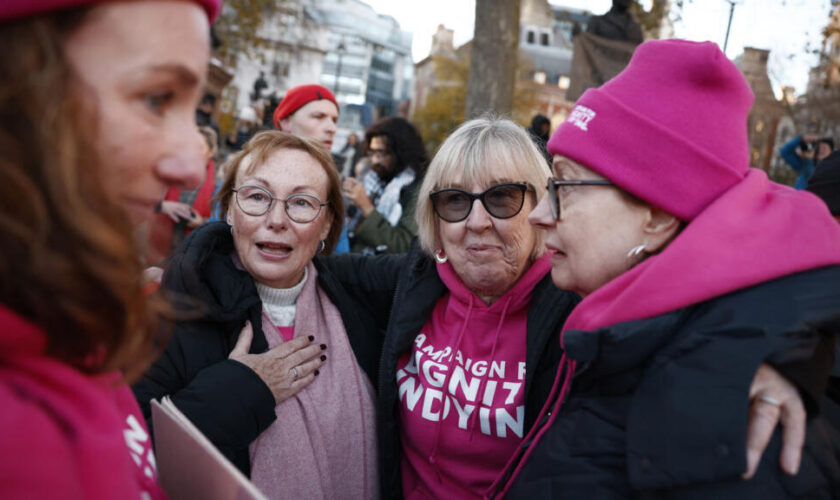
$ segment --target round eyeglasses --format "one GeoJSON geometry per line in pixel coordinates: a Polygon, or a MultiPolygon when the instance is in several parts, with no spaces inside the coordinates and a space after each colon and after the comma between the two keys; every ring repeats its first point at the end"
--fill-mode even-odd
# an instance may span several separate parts
{"type": "Polygon", "coordinates": [[[523,206],[526,191],[535,191],[532,185],[524,183],[503,183],[492,186],[481,193],[474,193],[454,188],[448,188],[437,190],[429,195],[435,212],[442,220],[453,223],[465,220],[470,215],[475,199],[480,200],[486,211],[496,219],[507,219],[513,217],[519,213],[523,206]]]}
{"type": "Polygon", "coordinates": [[[234,190],[237,205],[246,215],[259,216],[269,213],[275,201],[283,202],[286,213],[291,220],[298,223],[309,223],[317,218],[323,206],[328,205],[314,196],[306,194],[293,194],[285,199],[275,198],[267,189],[257,186],[242,186],[234,190]]]}
{"type": "Polygon", "coordinates": [[[560,220],[562,213],[562,206],[561,193],[566,193],[571,187],[580,186],[607,186],[613,184],[607,180],[563,180],[552,177],[548,177],[547,190],[553,216],[556,220],[560,220]]]}

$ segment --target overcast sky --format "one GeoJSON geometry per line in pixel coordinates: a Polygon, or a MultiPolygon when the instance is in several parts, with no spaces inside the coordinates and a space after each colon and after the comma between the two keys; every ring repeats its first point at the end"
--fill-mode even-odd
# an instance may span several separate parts
{"type": "MultiPolygon", "coordinates": [[[[733,58],[740,54],[745,46],[771,50],[769,65],[771,81],[778,92],[781,85],[793,85],[798,94],[804,92],[809,68],[816,64],[817,56],[805,53],[806,44],[817,49],[821,43],[821,31],[827,22],[832,0],[736,0],[727,52],[728,57],[733,58]]],[[[459,45],[472,38],[475,4],[474,0],[366,0],[377,12],[393,16],[405,31],[413,32],[413,57],[416,62],[428,55],[432,36],[440,23],[455,30],[455,44],[459,45]]],[[[675,36],[692,40],[711,40],[723,47],[731,4],[726,0],[685,0],[681,18],[674,23],[675,36]]],[[[611,7],[611,0],[551,0],[552,4],[587,9],[597,14],[605,13],[611,7]]]]}

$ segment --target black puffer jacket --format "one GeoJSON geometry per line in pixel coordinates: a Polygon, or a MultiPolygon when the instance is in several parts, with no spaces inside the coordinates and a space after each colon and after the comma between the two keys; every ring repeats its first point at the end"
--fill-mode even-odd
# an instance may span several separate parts
{"type": "MultiPolygon", "coordinates": [[[[396,380],[396,365],[400,356],[409,351],[417,334],[430,317],[436,303],[447,291],[438,275],[433,259],[422,253],[415,238],[407,255],[365,257],[354,255],[343,255],[327,259],[326,264],[344,286],[362,300],[368,310],[376,312],[378,325],[388,328],[380,365],[378,412],[378,428],[382,489],[382,498],[402,498],[402,489],[400,473],[401,459],[398,412],[398,388],[396,380]]],[[[525,391],[525,433],[531,428],[538,413],[548,396],[562,352],[556,337],[564,321],[580,298],[574,293],[558,290],[552,283],[549,274],[535,287],[527,321],[527,349],[525,391]]]]}
{"type": "MultiPolygon", "coordinates": [[[[261,321],[262,305],[252,278],[247,272],[237,269],[230,257],[234,249],[229,226],[220,222],[206,225],[192,232],[171,260],[163,279],[163,288],[198,303],[206,311],[198,319],[178,323],[164,352],[134,387],[135,394],[151,429],[150,400],[169,395],[177,407],[246,475],[250,474],[249,444],[275,420],[275,400],[267,385],[249,367],[228,358],[247,319],[255,329],[250,353],[264,353],[268,348],[261,321]]],[[[382,340],[373,318],[354,296],[350,296],[316,257],[314,261],[318,274],[318,283],[340,312],[351,346],[360,365],[375,387],[382,340]]]]}
{"type": "Polygon", "coordinates": [[[840,330],[840,267],[827,267],[781,278],[650,319],[622,323],[592,332],[568,331],[565,335],[566,353],[579,362],[570,395],[545,435],[535,445],[506,497],[532,500],[538,498],[616,498],[723,499],[840,498],[840,470],[834,432],[821,418],[810,418],[800,473],[790,478],[778,466],[781,437],[777,429],[752,481],[742,481],[739,476],[746,468],[745,447],[750,385],[760,363],[767,361],[797,385],[812,415],[823,391],[833,355],[833,333],[840,330]]]}

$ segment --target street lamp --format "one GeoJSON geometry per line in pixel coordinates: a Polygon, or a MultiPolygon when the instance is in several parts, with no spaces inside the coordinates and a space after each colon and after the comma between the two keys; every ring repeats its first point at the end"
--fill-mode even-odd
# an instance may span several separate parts
{"type": "Polygon", "coordinates": [[[338,59],[335,84],[335,89],[336,99],[339,99],[340,80],[342,64],[342,58],[346,51],[346,47],[342,38],[337,47],[338,59]]]}
{"type": "Polygon", "coordinates": [[[724,54],[726,52],[731,25],[732,17],[733,17],[734,9],[736,2],[735,0],[726,0],[730,5],[730,10],[729,17],[723,50],[724,54]]]}

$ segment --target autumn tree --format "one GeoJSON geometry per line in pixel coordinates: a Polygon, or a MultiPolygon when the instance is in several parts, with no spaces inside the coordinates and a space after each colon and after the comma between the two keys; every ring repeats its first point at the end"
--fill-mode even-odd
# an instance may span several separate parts
{"type": "Polygon", "coordinates": [[[223,3],[223,8],[219,17],[214,24],[214,31],[219,41],[217,52],[220,58],[229,66],[234,66],[236,58],[241,55],[251,58],[257,58],[261,49],[268,47],[270,42],[259,36],[260,28],[266,19],[272,19],[284,0],[228,0],[223,3]]]}
{"type": "Polygon", "coordinates": [[[437,82],[435,86],[429,93],[422,107],[416,110],[413,117],[413,121],[417,126],[429,153],[433,154],[446,137],[459,125],[464,121],[464,116],[466,100],[466,84],[470,67],[469,47],[462,47],[456,56],[439,55],[433,56],[432,62],[437,82]]]}
{"type": "MultiPolygon", "coordinates": [[[[465,121],[465,116],[467,93],[467,83],[471,65],[471,44],[459,48],[455,56],[439,55],[433,56],[432,62],[436,78],[436,86],[428,93],[423,106],[414,111],[413,120],[424,139],[428,152],[432,155],[451,132],[465,121]]],[[[526,77],[532,70],[532,62],[524,58],[520,60],[514,73],[515,85],[512,102],[512,110],[504,114],[523,126],[528,126],[536,106],[535,93],[529,87],[529,81],[526,77]]]]}

